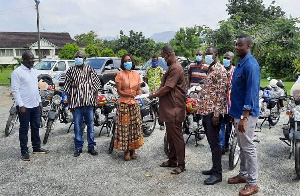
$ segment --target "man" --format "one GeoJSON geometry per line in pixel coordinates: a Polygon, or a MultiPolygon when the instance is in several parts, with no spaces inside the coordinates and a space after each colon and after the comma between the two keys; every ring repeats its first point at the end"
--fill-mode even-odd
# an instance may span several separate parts
{"type": "Polygon", "coordinates": [[[204,181],[204,185],[212,185],[222,181],[221,149],[219,144],[219,140],[220,122],[222,120],[222,116],[226,111],[226,100],[227,84],[228,80],[227,77],[227,73],[225,69],[221,64],[218,59],[218,52],[217,48],[213,47],[209,47],[206,51],[205,56],[205,60],[209,67],[207,73],[207,77],[203,86],[202,92],[200,94],[200,99],[202,102],[199,109],[200,114],[203,115],[203,125],[207,138],[209,144],[211,149],[213,166],[210,170],[202,171],[202,174],[207,175],[211,176],[204,181]]]}
{"type": "Polygon", "coordinates": [[[164,167],[176,167],[172,170],[171,174],[179,174],[185,171],[185,145],[183,137],[182,128],[182,123],[185,117],[185,88],[183,68],[177,60],[175,53],[172,47],[167,45],[162,48],[161,52],[161,56],[165,59],[169,68],[164,75],[162,80],[161,87],[156,91],[150,94],[149,98],[159,97],[160,99],[159,104],[160,120],[165,122],[166,126],[167,138],[169,145],[170,152],[168,161],[164,162],[159,166],[164,167]]]}
{"type": "Polygon", "coordinates": [[[92,155],[98,155],[97,151],[94,148],[96,144],[94,140],[94,127],[93,123],[94,119],[94,115],[93,110],[96,103],[98,92],[101,86],[100,81],[96,73],[93,68],[88,65],[84,63],[85,59],[85,55],[82,51],[78,51],[75,55],[75,66],[68,69],[66,76],[65,82],[64,89],[68,96],[69,109],[73,112],[74,129],[75,137],[74,139],[75,147],[74,157],[78,157],[82,151],[84,140],[83,142],[81,127],[82,127],[83,117],[87,126],[87,130],[88,152],[92,155]]]}
{"type": "MultiPolygon", "coordinates": [[[[150,89],[150,92],[153,92],[159,89],[163,75],[163,69],[162,67],[158,65],[158,57],[155,55],[153,55],[152,58],[151,66],[148,66],[146,70],[145,80],[148,84],[150,89]]],[[[164,130],[164,124],[163,122],[159,122],[160,126],[160,130],[164,130]]]]}
{"type": "Polygon", "coordinates": [[[234,56],[233,52],[229,51],[224,54],[223,63],[223,65],[225,68],[227,72],[228,81],[227,86],[228,89],[227,94],[227,111],[221,123],[221,127],[219,135],[221,149],[223,154],[228,151],[228,144],[230,135],[232,128],[232,124],[230,116],[229,117],[228,112],[230,108],[230,90],[231,80],[234,70],[233,62],[234,58],[234,56]]]}
{"type": "Polygon", "coordinates": [[[236,54],[239,58],[232,78],[231,101],[231,107],[229,113],[234,119],[234,124],[237,131],[238,129],[237,135],[238,143],[241,149],[240,153],[240,170],[237,176],[228,179],[228,184],[246,183],[245,187],[239,192],[239,195],[244,196],[254,194],[258,192],[258,188],[257,184],[258,173],[257,152],[254,143],[254,130],[259,114],[259,100],[260,78],[260,70],[258,62],[251,54],[252,38],[248,35],[239,35],[235,45],[236,54]]]}
{"type": "Polygon", "coordinates": [[[196,86],[203,83],[206,77],[206,74],[208,69],[208,65],[204,64],[203,60],[202,58],[203,54],[202,50],[200,50],[196,52],[196,59],[195,63],[193,63],[189,66],[188,73],[188,83],[189,87],[196,86]]]}
{"type": "Polygon", "coordinates": [[[28,135],[29,123],[31,130],[31,139],[33,151],[33,154],[46,154],[50,151],[41,148],[40,136],[39,135],[40,120],[40,116],[42,108],[41,98],[39,92],[38,85],[38,81],[37,77],[36,70],[32,68],[34,63],[34,56],[31,51],[25,51],[22,55],[22,62],[21,66],[14,70],[11,75],[11,88],[13,96],[17,106],[18,113],[20,125],[19,132],[19,138],[21,150],[21,156],[24,161],[30,161],[30,157],[27,145],[28,141],[28,135]]]}

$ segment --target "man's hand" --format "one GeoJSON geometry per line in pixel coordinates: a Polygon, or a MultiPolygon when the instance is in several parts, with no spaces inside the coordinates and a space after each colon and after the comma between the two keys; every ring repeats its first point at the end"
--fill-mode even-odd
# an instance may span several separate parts
{"type": "Polygon", "coordinates": [[[245,128],[247,124],[247,119],[241,119],[239,122],[238,127],[238,131],[242,133],[245,133],[246,132],[245,128]]]}
{"type": "Polygon", "coordinates": [[[219,123],[219,117],[213,116],[212,121],[213,126],[217,126],[219,123]]]}
{"type": "Polygon", "coordinates": [[[25,114],[26,110],[27,109],[23,106],[22,105],[19,109],[20,114],[23,115],[25,114]]]}
{"type": "Polygon", "coordinates": [[[151,100],[155,97],[155,91],[151,93],[150,94],[148,98],[151,100]]]}

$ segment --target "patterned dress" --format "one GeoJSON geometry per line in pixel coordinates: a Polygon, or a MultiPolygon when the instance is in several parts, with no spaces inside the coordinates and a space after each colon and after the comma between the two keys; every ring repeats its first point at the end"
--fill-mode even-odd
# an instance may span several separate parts
{"type": "MultiPolygon", "coordinates": [[[[116,117],[114,137],[114,147],[118,150],[124,151],[133,150],[137,149],[143,145],[142,121],[141,117],[140,108],[137,100],[132,99],[134,98],[124,97],[120,96],[118,102],[116,117]]],[[[127,71],[119,71],[115,79],[116,83],[121,83],[121,90],[128,93],[132,93],[133,95],[137,95],[141,81],[139,73],[135,71],[131,71],[125,70],[127,71]]]]}

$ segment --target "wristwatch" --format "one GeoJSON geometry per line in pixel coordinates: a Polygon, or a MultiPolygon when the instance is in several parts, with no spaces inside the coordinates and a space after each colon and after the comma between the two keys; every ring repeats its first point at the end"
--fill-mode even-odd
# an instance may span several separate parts
{"type": "Polygon", "coordinates": [[[240,118],[241,120],[246,119],[247,121],[247,117],[242,115],[241,116],[240,118]]]}

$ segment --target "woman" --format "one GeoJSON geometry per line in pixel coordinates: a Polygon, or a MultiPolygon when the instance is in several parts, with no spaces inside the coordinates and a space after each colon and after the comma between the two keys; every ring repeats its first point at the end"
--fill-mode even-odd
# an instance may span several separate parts
{"type": "Polygon", "coordinates": [[[115,79],[119,96],[116,118],[116,121],[114,147],[118,150],[124,151],[124,160],[128,161],[131,159],[136,159],[137,157],[135,150],[142,146],[144,142],[142,132],[142,123],[139,105],[137,100],[133,99],[136,95],[141,94],[140,89],[141,79],[139,73],[133,70],[135,66],[132,56],[129,54],[123,54],[121,61],[121,69],[123,70],[118,72],[115,79]]]}

